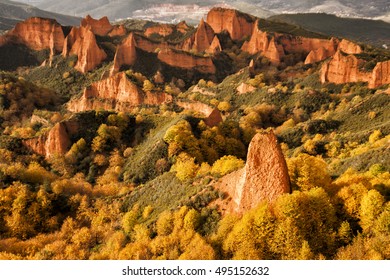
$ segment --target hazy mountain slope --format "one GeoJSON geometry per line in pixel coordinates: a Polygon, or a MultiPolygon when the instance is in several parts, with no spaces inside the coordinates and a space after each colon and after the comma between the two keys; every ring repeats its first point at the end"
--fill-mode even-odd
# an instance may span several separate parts
{"type": "MultiPolygon", "coordinates": [[[[264,16],[266,10],[275,13],[315,13],[322,12],[350,17],[382,17],[388,15],[390,8],[389,0],[373,0],[375,1],[363,0],[356,1],[348,0],[298,0],[294,1],[280,0],[269,1],[267,0],[243,0],[239,1],[229,0],[222,1],[218,0],[191,1],[187,0],[146,0],[142,1],[130,0],[99,0],[95,1],[91,0],[84,1],[66,0],[59,2],[55,0],[37,0],[33,2],[26,0],[19,0],[22,2],[30,3],[47,10],[74,15],[83,16],[87,13],[97,16],[101,16],[107,14],[112,20],[120,18],[126,18],[131,16],[134,11],[149,8],[154,5],[163,4],[187,5],[194,4],[201,6],[209,6],[217,4],[226,4],[257,16],[264,16]]],[[[183,13],[179,10],[177,14],[183,13]]],[[[184,13],[183,18],[187,17],[184,13]]]]}
{"type": "Polygon", "coordinates": [[[390,23],[382,21],[376,20],[361,19],[341,18],[333,15],[321,14],[284,14],[274,16],[268,19],[276,21],[281,21],[301,26],[306,29],[313,31],[340,37],[344,37],[355,41],[372,44],[379,46],[386,45],[390,46],[390,23]]]}
{"type": "Polygon", "coordinates": [[[60,24],[65,25],[79,25],[80,21],[80,18],[59,14],[41,10],[26,4],[10,1],[4,0],[0,0],[0,31],[2,31],[10,29],[19,21],[35,16],[47,18],[53,18],[57,20],[60,24]]]}
{"type": "Polygon", "coordinates": [[[360,0],[356,1],[350,0],[298,0],[294,1],[278,0],[269,1],[267,0],[247,0],[247,2],[254,3],[266,9],[279,13],[306,13],[311,12],[315,13],[320,12],[335,14],[343,16],[371,17],[375,17],[383,15],[389,12],[390,8],[390,4],[388,0],[376,0],[372,1],[368,0],[360,0]]]}
{"type": "MultiPolygon", "coordinates": [[[[41,0],[33,4],[40,8],[51,11],[64,13],[72,15],[83,16],[87,14],[97,17],[108,16],[110,20],[114,20],[132,17],[134,11],[140,10],[144,10],[154,5],[170,3],[171,4],[177,4],[182,5],[195,4],[194,1],[187,0],[185,1],[164,1],[152,0],[148,1],[128,0],[90,0],[84,1],[70,0],[66,0],[59,2],[55,0],[41,0]]],[[[206,6],[215,3],[219,1],[201,1],[196,3],[198,6],[206,6]]],[[[182,18],[186,18],[184,14],[182,18]]]]}

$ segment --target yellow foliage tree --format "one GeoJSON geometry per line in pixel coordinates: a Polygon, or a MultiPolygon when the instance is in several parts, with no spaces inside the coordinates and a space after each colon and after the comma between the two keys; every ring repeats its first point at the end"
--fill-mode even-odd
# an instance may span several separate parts
{"type": "Polygon", "coordinates": [[[229,155],[230,156],[225,156],[216,161],[213,165],[211,169],[211,172],[218,175],[222,176],[244,167],[245,163],[243,160],[237,158],[237,157],[229,155]]]}
{"type": "Polygon", "coordinates": [[[329,186],[330,188],[331,180],[330,176],[327,170],[327,165],[325,161],[321,158],[312,156],[305,154],[299,154],[297,157],[288,159],[287,161],[289,173],[292,185],[296,188],[300,190],[309,190],[313,188],[320,187],[327,189],[329,186]]]}
{"type": "Polygon", "coordinates": [[[181,153],[177,158],[176,163],[172,166],[171,171],[177,172],[176,173],[177,178],[178,178],[183,181],[194,177],[196,174],[199,167],[200,166],[195,163],[195,158],[191,157],[187,154],[185,153],[181,153]]]}

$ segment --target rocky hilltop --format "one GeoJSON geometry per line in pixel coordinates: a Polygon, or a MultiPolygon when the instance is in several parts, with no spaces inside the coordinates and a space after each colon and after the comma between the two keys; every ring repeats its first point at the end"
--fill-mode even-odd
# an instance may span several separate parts
{"type": "Polygon", "coordinates": [[[70,147],[72,143],[70,139],[71,136],[77,133],[78,128],[77,123],[73,122],[62,122],[58,123],[47,133],[38,137],[29,139],[23,141],[24,146],[34,152],[47,158],[50,158],[56,155],[63,155],[67,152],[70,147]]]}
{"type": "Polygon", "coordinates": [[[94,83],[89,87],[85,89],[81,98],[71,101],[68,105],[68,110],[75,112],[94,110],[104,110],[127,111],[136,106],[143,105],[157,105],[168,102],[172,100],[171,96],[162,92],[157,92],[143,91],[136,85],[127,78],[126,74],[122,72],[104,80],[94,83]]]}
{"type": "Polygon", "coordinates": [[[370,88],[375,88],[390,83],[390,61],[378,62],[372,71],[368,71],[363,69],[364,64],[368,63],[364,59],[360,59],[353,54],[347,54],[339,50],[331,59],[323,64],[321,70],[321,82],[324,83],[329,82],[337,84],[341,84],[353,82],[367,82],[370,88]]]}
{"type": "Polygon", "coordinates": [[[34,17],[28,19],[23,22],[17,23],[16,26],[3,36],[0,41],[0,46],[8,43],[17,44],[21,44],[26,46],[34,50],[52,49],[59,53],[62,49],[64,44],[64,33],[62,28],[60,24],[56,21],[51,19],[47,19],[34,17]]]}
{"type": "Polygon", "coordinates": [[[190,28],[184,21],[176,25],[162,24],[156,24],[142,30],[128,31],[124,25],[112,25],[106,17],[96,20],[89,16],[83,19],[79,27],[73,27],[69,33],[55,21],[38,18],[32,18],[16,25],[16,27],[0,38],[0,45],[21,44],[35,51],[50,49],[50,61],[60,51],[65,58],[73,55],[77,56],[77,61],[74,65],[75,69],[83,73],[95,70],[98,66],[105,62],[112,63],[111,76],[117,73],[123,68],[142,64],[146,53],[151,57],[155,57],[157,70],[165,67],[169,67],[183,70],[182,74],[191,77],[196,73],[213,78],[220,77],[222,73],[234,68],[234,61],[228,69],[222,64],[228,62],[219,54],[236,42],[243,42],[241,51],[250,54],[252,58],[265,57],[275,66],[290,65],[300,62],[307,64],[322,62],[321,82],[343,83],[360,81],[369,83],[372,88],[388,83],[387,61],[378,61],[378,65],[369,73],[359,70],[358,64],[363,62],[358,58],[353,57],[358,54],[364,54],[363,47],[353,42],[347,40],[314,35],[310,33],[306,36],[285,32],[281,32],[281,28],[274,28],[267,22],[231,9],[214,8],[207,14],[207,21],[201,20],[196,29],[190,28]],[[344,59],[344,54],[351,56],[344,59]]]}

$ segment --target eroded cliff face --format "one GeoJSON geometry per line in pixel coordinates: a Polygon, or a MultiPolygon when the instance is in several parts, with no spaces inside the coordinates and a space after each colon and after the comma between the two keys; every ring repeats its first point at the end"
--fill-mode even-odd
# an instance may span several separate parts
{"type": "Polygon", "coordinates": [[[156,26],[149,27],[145,30],[144,35],[148,37],[152,36],[153,34],[157,34],[163,37],[169,36],[170,35],[174,32],[174,28],[171,25],[167,24],[157,24],[159,25],[154,25],[156,26]]]}
{"type": "Polygon", "coordinates": [[[107,79],[94,83],[89,87],[85,89],[82,97],[78,99],[72,100],[68,103],[68,110],[75,112],[104,109],[105,110],[128,111],[135,106],[142,105],[158,105],[164,103],[172,102],[172,97],[166,93],[160,92],[144,92],[128,79],[125,73],[121,72],[107,79]]]}
{"type": "Polygon", "coordinates": [[[136,50],[136,44],[133,33],[130,33],[126,39],[119,45],[117,46],[116,53],[115,53],[113,66],[111,70],[110,75],[113,75],[119,72],[121,66],[124,65],[133,65],[136,61],[137,57],[136,50]]]}
{"type": "Polygon", "coordinates": [[[93,70],[96,66],[100,65],[107,57],[106,53],[98,46],[95,35],[91,30],[91,27],[73,27],[71,31],[66,38],[65,41],[62,54],[65,57],[72,55],[77,55],[78,60],[74,68],[83,73],[93,70]]]}
{"type": "Polygon", "coordinates": [[[58,52],[62,51],[63,46],[64,42],[64,34],[61,25],[54,20],[50,19],[46,19],[35,17],[30,18],[23,22],[17,23],[16,26],[5,35],[4,35],[0,41],[0,46],[6,43],[11,43],[22,44],[26,46],[31,49],[38,51],[46,49],[50,49],[54,52],[58,52]]]}
{"type": "Polygon", "coordinates": [[[221,210],[228,213],[234,212],[237,213],[243,213],[255,207],[262,201],[273,202],[282,194],[291,192],[290,181],[287,166],[281,149],[273,132],[271,131],[256,134],[249,145],[247,160],[245,167],[241,170],[231,173],[220,180],[216,185],[216,187],[228,193],[231,198],[230,202],[221,210]]]}
{"type": "Polygon", "coordinates": [[[104,36],[108,35],[110,31],[112,31],[114,27],[111,25],[107,17],[102,17],[102,18],[98,20],[94,19],[89,15],[87,15],[86,18],[82,19],[81,24],[82,27],[91,27],[91,31],[95,34],[100,36],[104,36]]]}
{"type": "Polygon", "coordinates": [[[47,158],[50,158],[55,155],[62,155],[66,153],[72,144],[69,136],[77,130],[77,125],[70,123],[62,122],[56,124],[47,134],[34,138],[22,141],[25,146],[32,151],[47,158]]]}
{"type": "Polygon", "coordinates": [[[205,124],[210,127],[213,127],[219,125],[223,120],[221,112],[216,108],[217,109],[214,109],[206,119],[204,119],[205,124]]]}
{"type": "Polygon", "coordinates": [[[213,41],[215,35],[213,29],[211,28],[209,24],[205,23],[203,19],[201,19],[201,20],[194,37],[193,50],[194,50],[198,52],[202,52],[208,49],[211,45],[213,41]]]}
{"type": "Polygon", "coordinates": [[[362,48],[358,45],[357,44],[352,42],[345,39],[344,40],[343,38],[338,47],[338,51],[339,50],[347,54],[359,54],[363,52],[362,48]]]}
{"type": "Polygon", "coordinates": [[[240,40],[247,36],[250,36],[252,33],[254,18],[248,15],[241,14],[241,13],[235,10],[230,9],[218,8],[214,8],[210,10],[207,16],[207,22],[212,28],[216,33],[220,33],[225,30],[229,33],[231,38],[234,40],[240,40]]]}
{"type": "Polygon", "coordinates": [[[173,34],[176,31],[180,33],[184,34],[190,30],[190,28],[186,23],[185,21],[182,21],[176,25],[160,23],[156,25],[149,27],[144,31],[144,35],[148,37],[152,36],[153,34],[157,34],[163,37],[166,37],[173,34]]]}
{"type": "Polygon", "coordinates": [[[362,71],[360,70],[362,65],[365,61],[362,60],[353,55],[344,55],[339,49],[331,59],[323,64],[321,70],[321,83],[329,82],[339,84],[353,82],[369,82],[371,78],[371,73],[362,71]]]}
{"type": "Polygon", "coordinates": [[[186,52],[177,51],[172,49],[166,48],[168,49],[161,50],[158,54],[158,59],[163,62],[173,67],[181,68],[186,69],[194,69],[202,73],[210,73],[212,74],[216,72],[216,68],[211,58],[209,57],[196,56],[186,52]]]}
{"type": "Polygon", "coordinates": [[[375,67],[372,73],[371,79],[370,79],[369,83],[369,87],[371,88],[375,88],[386,84],[390,84],[390,61],[385,61],[383,62],[379,62],[375,67]]]}
{"type": "Polygon", "coordinates": [[[201,114],[206,117],[210,116],[213,113],[214,109],[208,105],[200,102],[186,102],[178,101],[176,104],[186,110],[188,110],[196,112],[201,114]]]}
{"type": "Polygon", "coordinates": [[[134,37],[137,47],[147,52],[154,53],[159,49],[170,48],[171,46],[166,42],[156,42],[152,41],[145,37],[141,36],[137,34],[134,34],[134,37]]]}
{"type": "Polygon", "coordinates": [[[265,32],[260,29],[258,19],[254,25],[250,40],[244,43],[241,49],[253,55],[254,54],[260,53],[269,59],[271,63],[278,65],[286,54],[299,53],[307,54],[307,57],[305,61],[306,64],[321,61],[331,56],[336,52],[339,41],[333,37],[329,40],[325,39],[311,38],[300,37],[286,34],[272,33],[265,32]]]}
{"type": "Polygon", "coordinates": [[[108,33],[108,36],[112,37],[119,36],[125,36],[127,33],[127,31],[125,27],[123,26],[125,25],[116,25],[118,26],[114,26],[112,30],[108,33]]]}
{"type": "Polygon", "coordinates": [[[222,51],[222,47],[220,42],[217,36],[214,36],[213,41],[212,41],[210,46],[205,50],[206,53],[211,54],[216,54],[222,51]]]}

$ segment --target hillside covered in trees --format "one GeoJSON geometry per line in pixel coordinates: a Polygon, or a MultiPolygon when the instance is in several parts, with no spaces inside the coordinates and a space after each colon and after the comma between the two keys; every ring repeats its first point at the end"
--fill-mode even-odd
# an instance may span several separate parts
{"type": "Polygon", "coordinates": [[[0,259],[62,260],[67,259],[207,259],[390,259],[390,54],[387,50],[311,32],[294,25],[263,20],[234,10],[215,8],[195,27],[182,23],[174,25],[132,20],[113,25],[105,18],[95,20],[89,17],[83,19],[80,27],[63,27],[53,20],[33,18],[21,23],[0,38],[0,259]]]}

